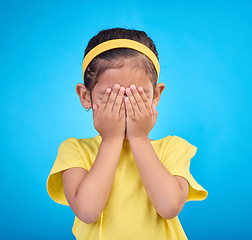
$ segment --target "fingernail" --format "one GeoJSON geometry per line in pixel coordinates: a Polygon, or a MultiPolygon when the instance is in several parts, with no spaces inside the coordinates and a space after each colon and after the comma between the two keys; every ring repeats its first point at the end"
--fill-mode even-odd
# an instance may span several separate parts
{"type": "Polygon", "coordinates": [[[130,87],[132,90],[136,89],[135,85],[131,85],[130,87]]]}
{"type": "Polygon", "coordinates": [[[110,87],[109,89],[108,87],[106,90],[107,93],[110,93],[111,91],[110,87]]]}
{"type": "Polygon", "coordinates": [[[114,89],[119,89],[120,87],[120,85],[119,84],[115,84],[114,87],[114,89]]]}
{"type": "Polygon", "coordinates": [[[139,92],[140,91],[143,91],[143,88],[142,87],[138,87],[139,92]]]}

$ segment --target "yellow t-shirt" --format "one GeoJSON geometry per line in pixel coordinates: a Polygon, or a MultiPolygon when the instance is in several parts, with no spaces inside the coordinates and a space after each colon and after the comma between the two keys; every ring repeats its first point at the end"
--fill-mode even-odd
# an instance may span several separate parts
{"type": "MultiPolygon", "coordinates": [[[[143,185],[128,142],[125,142],[123,146],[109,199],[98,221],[92,224],[85,224],[76,217],[73,228],[73,233],[78,240],[141,240],[151,240],[156,239],[160,240],[169,239],[175,240],[177,239],[182,240],[187,238],[177,217],[167,220],[159,216],[149,199],[143,185]]],[[[68,205],[67,201],[65,197],[62,179],[62,171],[74,167],[80,167],[89,171],[96,157],[102,137],[98,136],[88,139],[80,139],[70,138],[64,141],[59,147],[58,154],[48,179],[47,184],[47,190],[52,199],[58,203],[68,205]]],[[[195,155],[197,148],[178,136],[167,136],[165,138],[151,142],[158,157],[171,174],[184,177],[189,182],[189,192],[187,200],[202,200],[207,197],[207,193],[194,179],[190,173],[189,168],[191,158],[195,155]]]]}

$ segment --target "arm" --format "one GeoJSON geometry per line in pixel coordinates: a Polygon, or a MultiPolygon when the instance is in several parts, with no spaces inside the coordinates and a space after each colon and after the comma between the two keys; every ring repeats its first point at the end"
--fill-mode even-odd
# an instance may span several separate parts
{"type": "Polygon", "coordinates": [[[141,138],[137,139],[133,138],[129,140],[133,155],[141,177],[143,184],[150,199],[153,205],[160,216],[166,219],[170,219],[178,215],[182,209],[185,203],[188,193],[188,185],[187,181],[183,178],[178,176],[174,176],[166,169],[157,156],[154,150],[152,145],[148,139],[141,138]]]}
{"type": "Polygon", "coordinates": [[[90,171],[86,171],[85,169],[77,168],[69,169],[63,172],[63,182],[66,198],[75,215],[81,220],[86,223],[93,223],[97,221],[101,214],[108,200],[112,186],[116,170],[120,155],[125,133],[125,110],[122,103],[124,92],[124,88],[118,89],[118,86],[113,88],[113,92],[106,91],[99,109],[97,105],[93,105],[94,115],[94,124],[97,130],[101,135],[102,139],[96,159],[90,171]]]}
{"type": "Polygon", "coordinates": [[[138,90],[132,86],[126,89],[127,98],[125,98],[125,102],[127,113],[127,131],[126,135],[129,141],[133,155],[141,177],[143,184],[152,203],[159,215],[166,219],[170,219],[178,215],[185,203],[188,193],[188,189],[189,189],[187,181],[183,178],[178,176],[174,176],[166,169],[157,156],[148,137],[150,131],[154,125],[157,117],[157,112],[155,108],[148,100],[141,87],[138,90]]]}

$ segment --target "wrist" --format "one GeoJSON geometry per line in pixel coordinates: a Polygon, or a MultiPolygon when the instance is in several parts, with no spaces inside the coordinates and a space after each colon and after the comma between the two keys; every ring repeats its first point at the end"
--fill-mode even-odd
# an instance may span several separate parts
{"type": "Polygon", "coordinates": [[[115,144],[123,144],[124,138],[125,137],[107,137],[101,136],[103,144],[104,143],[106,143],[114,145],[115,144]]]}
{"type": "Polygon", "coordinates": [[[150,142],[150,140],[148,136],[140,136],[136,137],[132,137],[128,138],[129,143],[132,144],[139,144],[147,142],[150,142]]]}

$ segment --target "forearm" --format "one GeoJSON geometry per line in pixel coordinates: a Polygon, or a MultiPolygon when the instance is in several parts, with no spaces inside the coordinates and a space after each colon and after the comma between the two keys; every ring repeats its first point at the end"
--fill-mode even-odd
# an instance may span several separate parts
{"type": "Polygon", "coordinates": [[[132,152],[137,166],[140,174],[140,176],[149,198],[159,215],[166,219],[175,217],[181,210],[185,202],[183,197],[182,190],[176,179],[164,166],[157,156],[149,139],[141,139],[129,139],[132,152]]]}
{"type": "Polygon", "coordinates": [[[93,165],[89,172],[85,175],[78,187],[75,200],[82,216],[79,217],[86,219],[91,222],[95,222],[100,216],[108,200],[111,190],[114,178],[120,155],[122,147],[123,140],[102,140],[99,149],[97,156],[93,165]]]}

